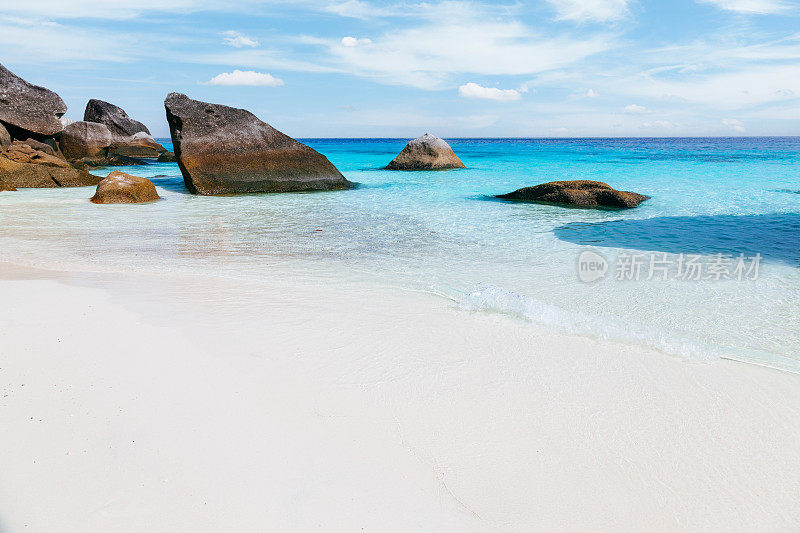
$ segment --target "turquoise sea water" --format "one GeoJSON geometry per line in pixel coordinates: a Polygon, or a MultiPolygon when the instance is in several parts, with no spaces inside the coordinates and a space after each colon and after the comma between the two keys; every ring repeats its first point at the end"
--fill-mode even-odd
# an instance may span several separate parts
{"type": "Polygon", "coordinates": [[[304,141],[327,156],[358,189],[326,193],[200,197],[187,194],[176,164],[153,164],[120,170],[152,178],[165,199],[154,204],[134,206],[96,206],[87,202],[91,189],[24,190],[0,195],[0,260],[57,268],[188,273],[330,284],[335,283],[351,291],[366,283],[436,293],[471,311],[505,313],[562,331],[641,344],[692,359],[733,358],[800,372],[800,177],[800,138],[732,138],[726,139],[462,139],[449,141],[468,169],[436,172],[391,172],[382,169],[408,141],[395,139],[312,139],[304,141]],[[585,210],[497,201],[491,196],[538,183],[569,179],[594,179],[653,197],[636,209],[624,211],[585,210]],[[598,253],[609,263],[606,276],[589,284],[578,279],[578,260],[586,249],[598,253]],[[676,269],[690,259],[703,267],[701,279],[683,279],[676,269]],[[622,267],[631,262],[641,264],[639,277],[622,267]],[[649,278],[652,260],[665,270],[649,278]],[[740,255],[749,272],[734,272],[740,255]]]}

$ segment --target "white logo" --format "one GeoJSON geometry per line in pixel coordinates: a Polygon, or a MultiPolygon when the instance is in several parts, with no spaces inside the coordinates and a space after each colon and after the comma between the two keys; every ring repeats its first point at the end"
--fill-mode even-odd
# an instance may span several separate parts
{"type": "Polygon", "coordinates": [[[590,283],[604,278],[609,267],[608,262],[603,256],[596,252],[590,250],[586,250],[580,254],[578,262],[578,277],[581,282],[590,283]]]}

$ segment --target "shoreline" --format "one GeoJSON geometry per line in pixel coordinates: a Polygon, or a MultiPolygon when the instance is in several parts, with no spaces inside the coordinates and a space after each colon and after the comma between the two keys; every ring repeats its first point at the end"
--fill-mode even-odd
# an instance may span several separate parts
{"type": "Polygon", "coordinates": [[[390,291],[349,294],[335,287],[290,286],[203,277],[41,271],[2,264],[0,270],[4,331],[0,332],[2,405],[0,423],[15,438],[4,440],[0,454],[5,483],[0,486],[0,529],[65,530],[191,527],[196,529],[333,527],[379,529],[524,530],[532,527],[631,528],[792,528],[800,519],[792,500],[800,481],[800,460],[792,450],[800,436],[800,376],[737,362],[691,363],[635,346],[558,334],[507,316],[463,311],[442,299],[390,291]]]}

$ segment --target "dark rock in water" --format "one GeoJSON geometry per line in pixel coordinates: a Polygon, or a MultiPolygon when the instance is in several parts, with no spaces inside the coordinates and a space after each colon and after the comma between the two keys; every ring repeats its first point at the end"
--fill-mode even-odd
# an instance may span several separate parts
{"type": "Polygon", "coordinates": [[[138,133],[143,132],[150,136],[150,133],[145,125],[130,118],[122,108],[107,102],[95,99],[91,99],[87,104],[84,115],[84,121],[105,124],[113,136],[118,137],[131,137],[138,133]]]}
{"type": "Polygon", "coordinates": [[[207,195],[239,193],[278,192],[346,189],[353,186],[323,155],[273,128],[245,110],[193,100],[183,94],[172,93],[165,99],[165,107],[176,157],[187,187],[193,193],[207,195]]]}
{"type": "Polygon", "coordinates": [[[582,180],[574,181],[556,181],[520,189],[511,193],[496,196],[497,198],[524,202],[555,204],[584,207],[633,208],[651,197],[632,192],[619,191],[602,182],[582,180]]]}
{"type": "Polygon", "coordinates": [[[106,157],[108,149],[111,145],[112,139],[111,133],[106,125],[97,122],[77,121],[66,126],[59,140],[62,152],[67,159],[74,160],[85,158],[102,158],[106,157]]]}
{"type": "Polygon", "coordinates": [[[58,187],[95,185],[102,179],[83,170],[77,169],[72,167],[64,161],[40,152],[32,154],[17,150],[13,147],[0,155],[0,179],[8,186],[20,188],[33,187],[58,187]],[[9,155],[17,156],[18,160],[11,159],[9,155]],[[48,158],[55,159],[57,163],[48,158]]]}
{"type": "Polygon", "coordinates": [[[121,203],[140,203],[151,202],[160,199],[153,183],[149,180],[145,178],[131,175],[118,171],[113,171],[99,183],[95,195],[90,199],[94,203],[102,204],[121,203]]]}
{"type": "Polygon", "coordinates": [[[167,151],[158,156],[157,162],[176,162],[177,160],[174,153],[169,151],[167,151]]]}
{"type": "Polygon", "coordinates": [[[16,191],[16,188],[10,185],[6,184],[2,178],[0,178],[0,192],[5,191],[16,191]]]}
{"type": "Polygon", "coordinates": [[[62,131],[63,125],[59,119],[67,111],[67,106],[57,94],[43,87],[32,85],[0,65],[0,121],[8,125],[36,134],[47,136],[52,136],[62,131]]]}
{"type": "Polygon", "coordinates": [[[400,153],[385,167],[390,170],[437,170],[465,168],[464,164],[456,155],[448,143],[441,139],[427,133],[423,136],[409,142],[400,153]]]}
{"type": "Polygon", "coordinates": [[[11,145],[11,138],[9,133],[5,127],[0,123],[0,151],[1,151],[11,145]]]}

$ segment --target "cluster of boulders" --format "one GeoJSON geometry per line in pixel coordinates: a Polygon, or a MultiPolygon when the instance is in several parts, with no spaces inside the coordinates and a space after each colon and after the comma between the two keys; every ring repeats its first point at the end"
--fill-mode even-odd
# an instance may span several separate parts
{"type": "Polygon", "coordinates": [[[89,100],[83,120],[65,125],[62,117],[68,107],[54,91],[31,84],[0,65],[0,181],[4,190],[12,190],[17,187],[52,187],[96,185],[101,178],[88,172],[87,168],[101,166],[143,164],[146,159],[169,159],[175,156],[154,140],[145,126],[129,117],[121,108],[99,100],[89,100]]]}
{"type": "MultiPolygon", "coordinates": [[[[68,108],[57,94],[43,87],[32,85],[0,65],[0,191],[24,187],[98,186],[92,203],[142,203],[159,199],[154,184],[147,179],[115,171],[104,178],[88,173],[85,168],[118,165],[144,164],[148,160],[178,163],[188,191],[200,195],[333,190],[349,189],[353,186],[324,155],[282,133],[245,110],[194,100],[181,93],[170,93],[164,103],[175,154],[155,141],[146,126],[130,117],[118,106],[96,99],[88,100],[82,121],[64,124],[62,117],[68,108]]],[[[600,181],[550,182],[497,197],[509,200],[573,205],[584,207],[634,207],[649,197],[615,190],[600,181]]],[[[409,142],[385,168],[392,170],[437,170],[466,168],[448,143],[430,133],[409,142]]]]}

